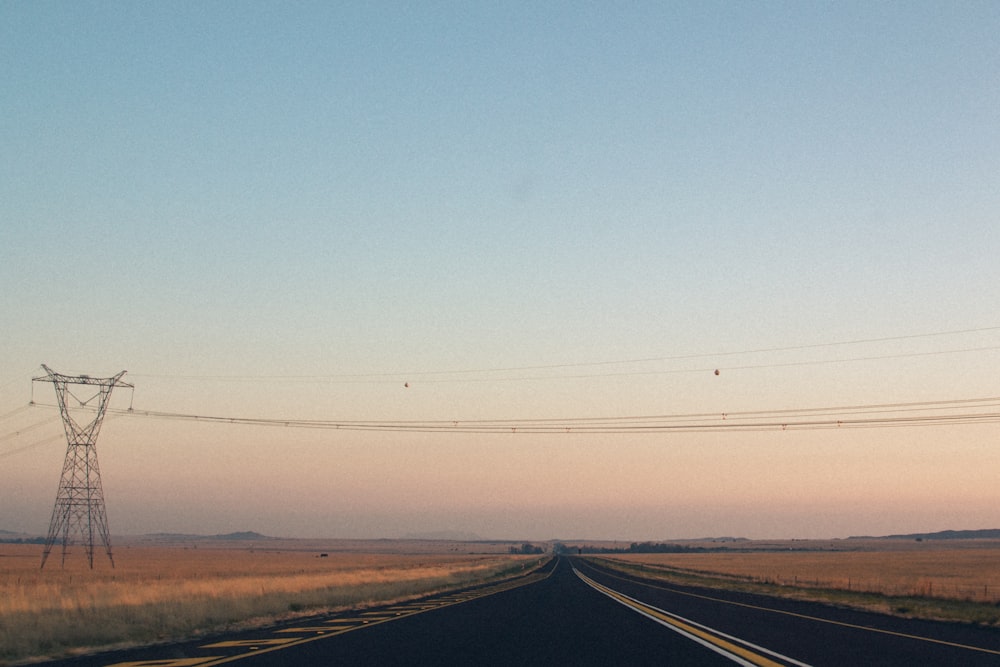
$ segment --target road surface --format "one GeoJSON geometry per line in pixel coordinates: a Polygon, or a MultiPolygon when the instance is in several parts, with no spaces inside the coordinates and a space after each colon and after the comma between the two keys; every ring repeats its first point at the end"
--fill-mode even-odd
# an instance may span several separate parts
{"type": "Polygon", "coordinates": [[[90,656],[60,663],[77,667],[200,667],[233,663],[237,667],[269,667],[297,665],[472,665],[479,667],[494,665],[763,665],[888,665],[953,666],[1000,665],[1000,631],[952,624],[907,620],[761,596],[672,586],[642,581],[601,568],[584,559],[560,557],[536,574],[496,585],[385,607],[313,618],[293,624],[198,641],[90,656]]]}

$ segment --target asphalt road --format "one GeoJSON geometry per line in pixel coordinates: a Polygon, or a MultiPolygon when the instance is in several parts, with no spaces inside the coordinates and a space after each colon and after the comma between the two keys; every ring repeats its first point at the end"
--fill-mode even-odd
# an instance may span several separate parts
{"type": "Polygon", "coordinates": [[[290,625],[179,644],[91,656],[61,663],[75,667],[187,667],[237,663],[247,667],[339,665],[506,665],[922,665],[1000,665],[1000,631],[941,623],[913,621],[767,597],[652,584],[598,568],[580,558],[559,558],[537,574],[503,584],[381,608],[313,618],[290,625]]]}

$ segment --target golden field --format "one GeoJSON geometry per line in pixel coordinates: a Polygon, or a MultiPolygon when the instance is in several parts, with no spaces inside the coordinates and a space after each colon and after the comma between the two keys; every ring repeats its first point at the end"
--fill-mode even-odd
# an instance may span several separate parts
{"type": "Polygon", "coordinates": [[[806,549],[823,547],[802,542],[786,543],[784,551],[764,551],[658,554],[626,554],[609,557],[620,561],[647,566],[654,570],[668,570],[680,574],[724,576],[736,580],[793,587],[833,589],[891,596],[931,597],[989,603],[1000,603],[1000,542],[993,540],[942,541],[936,543],[891,540],[832,544],[828,550],[814,551],[806,549]]]}
{"type": "Polygon", "coordinates": [[[446,590],[520,572],[542,561],[542,557],[498,553],[469,553],[462,547],[423,543],[370,543],[373,552],[344,551],[366,545],[296,541],[276,541],[263,544],[196,543],[187,545],[137,544],[114,548],[114,569],[103,552],[95,552],[94,569],[89,570],[82,547],[75,547],[61,567],[61,553],[55,547],[43,571],[39,569],[41,549],[40,545],[0,544],[0,661],[14,661],[40,655],[55,656],[89,648],[167,640],[299,614],[314,614],[329,609],[370,605],[446,590]]]}

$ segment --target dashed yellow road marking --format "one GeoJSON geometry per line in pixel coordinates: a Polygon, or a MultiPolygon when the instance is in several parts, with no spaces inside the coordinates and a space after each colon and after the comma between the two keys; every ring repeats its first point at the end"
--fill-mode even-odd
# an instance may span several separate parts
{"type": "MultiPolygon", "coordinates": [[[[327,623],[354,622],[341,628],[331,625],[331,632],[309,636],[257,641],[245,640],[241,643],[222,642],[217,644],[203,646],[202,648],[219,647],[226,645],[239,645],[247,647],[252,651],[230,656],[207,658],[197,665],[219,665],[244,659],[253,655],[272,652],[336,636],[355,630],[396,620],[402,617],[396,614],[386,615],[382,612],[364,612],[373,616],[348,619],[333,619],[327,623]],[[269,640],[273,645],[266,645],[269,640]]],[[[514,581],[503,582],[480,590],[478,594],[452,598],[442,603],[431,606],[422,605],[404,616],[409,616],[474,599],[485,597],[537,582],[550,577],[554,569],[544,574],[536,573],[514,581]]]]}
{"type": "Polygon", "coordinates": [[[396,615],[376,614],[378,615],[374,615],[363,617],[353,617],[329,622],[340,622],[358,624],[368,624],[396,618],[396,615]]]}
{"type": "Polygon", "coordinates": [[[333,626],[325,625],[323,626],[309,626],[285,628],[276,630],[277,633],[306,633],[311,632],[320,633],[335,632],[341,629],[333,626]]]}
{"type": "Polygon", "coordinates": [[[219,642],[202,646],[201,648],[228,648],[266,646],[281,646],[298,640],[295,638],[267,638],[265,639],[256,639],[236,640],[219,642]]]}

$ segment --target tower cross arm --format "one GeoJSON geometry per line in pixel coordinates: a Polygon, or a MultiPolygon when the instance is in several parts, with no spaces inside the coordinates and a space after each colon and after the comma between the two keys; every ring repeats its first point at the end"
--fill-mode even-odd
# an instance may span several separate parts
{"type": "Polygon", "coordinates": [[[109,378],[94,378],[88,375],[80,375],[74,376],[57,373],[43,363],[41,367],[46,371],[47,375],[32,378],[33,381],[44,381],[56,383],[105,386],[113,388],[117,387],[134,388],[134,385],[125,382],[120,379],[128,372],[124,370],[109,378]]]}

